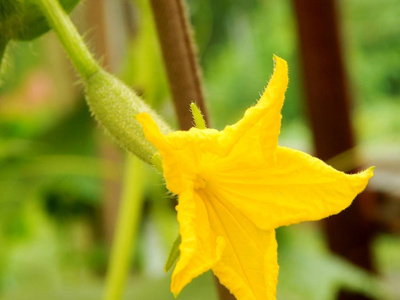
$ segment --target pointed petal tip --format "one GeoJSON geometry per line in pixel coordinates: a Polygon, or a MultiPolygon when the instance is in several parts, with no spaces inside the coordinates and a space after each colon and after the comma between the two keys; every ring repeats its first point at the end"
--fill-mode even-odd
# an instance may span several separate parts
{"type": "Polygon", "coordinates": [[[273,59],[274,61],[278,61],[286,63],[286,61],[277,55],[275,54],[273,54],[273,59]]]}
{"type": "Polygon", "coordinates": [[[173,272],[170,288],[171,292],[176,299],[186,285],[190,283],[194,278],[200,275],[201,274],[198,274],[194,277],[189,279],[187,278],[183,278],[177,279],[177,277],[176,275],[175,277],[173,272]]]}
{"type": "Polygon", "coordinates": [[[154,119],[147,113],[143,112],[138,114],[135,117],[138,122],[142,125],[144,134],[147,140],[160,150],[160,148],[166,149],[166,143],[164,135],[162,134],[158,125],[154,119]]]}
{"type": "Polygon", "coordinates": [[[145,133],[147,139],[147,132],[152,129],[154,129],[156,125],[154,121],[148,113],[143,112],[136,115],[135,114],[135,119],[142,125],[144,133],[145,133]]]}
{"type": "Polygon", "coordinates": [[[174,280],[172,280],[170,287],[171,293],[173,294],[174,298],[177,298],[184,286],[178,286],[174,280]]]}
{"type": "Polygon", "coordinates": [[[280,67],[284,67],[286,70],[288,67],[287,61],[280,57],[274,54],[273,57],[274,66],[275,68],[280,67]]]}
{"type": "Polygon", "coordinates": [[[159,128],[159,126],[153,118],[148,113],[144,112],[137,114],[135,117],[137,121],[141,124],[144,130],[144,131],[149,130],[155,130],[161,134],[161,132],[159,128]]]}
{"type": "Polygon", "coordinates": [[[274,69],[273,74],[270,80],[271,81],[275,80],[281,83],[282,87],[284,87],[284,91],[286,91],[289,80],[288,71],[288,65],[286,61],[278,56],[274,55],[273,54],[274,69]]]}
{"type": "Polygon", "coordinates": [[[142,124],[142,126],[147,122],[150,117],[151,119],[150,115],[144,112],[137,114],[135,117],[137,121],[141,124],[142,124]]]}
{"type": "Polygon", "coordinates": [[[283,59],[279,57],[274,54],[273,57],[273,61],[274,65],[273,69],[273,73],[267,85],[264,89],[263,93],[258,103],[258,104],[263,103],[271,103],[272,98],[274,103],[280,103],[279,113],[283,104],[284,97],[288,84],[289,80],[288,75],[288,67],[287,62],[283,59]],[[276,101],[278,99],[281,101],[276,101]],[[264,99],[269,101],[262,100],[264,99]]]}
{"type": "Polygon", "coordinates": [[[362,174],[368,179],[369,179],[374,176],[374,174],[375,166],[373,166],[369,167],[369,168],[365,170],[360,172],[360,174],[362,174]]]}
{"type": "Polygon", "coordinates": [[[190,283],[193,279],[207,271],[213,268],[214,265],[220,261],[224,250],[226,246],[226,240],[221,236],[217,236],[216,241],[215,258],[207,265],[195,271],[194,276],[182,276],[182,274],[178,275],[175,268],[172,278],[170,289],[175,298],[177,297],[186,285],[190,283]]]}
{"type": "Polygon", "coordinates": [[[374,171],[375,167],[373,166],[367,169],[352,175],[350,175],[352,179],[352,185],[356,188],[357,192],[357,194],[355,196],[363,191],[364,191],[368,184],[370,179],[374,176],[374,171]]]}

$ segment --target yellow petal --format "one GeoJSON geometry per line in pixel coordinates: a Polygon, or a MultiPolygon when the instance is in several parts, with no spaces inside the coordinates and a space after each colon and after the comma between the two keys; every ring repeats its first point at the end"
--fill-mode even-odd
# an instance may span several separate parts
{"type": "Polygon", "coordinates": [[[274,57],[275,61],[274,73],[258,104],[248,109],[242,119],[232,126],[228,126],[221,132],[214,129],[202,129],[192,128],[188,131],[177,131],[163,136],[156,124],[147,113],[139,114],[136,118],[142,124],[146,138],[156,146],[162,158],[163,170],[168,189],[177,195],[187,188],[187,174],[196,174],[204,161],[212,161],[216,155],[223,158],[229,155],[239,158],[247,155],[254,163],[258,163],[258,159],[271,161],[274,157],[274,152],[277,146],[281,117],[280,112],[284,99],[284,95],[288,81],[287,63],[279,57],[274,57]]]}
{"type": "Polygon", "coordinates": [[[238,210],[233,206],[216,191],[203,190],[198,193],[202,198],[206,206],[212,230],[219,236],[222,236],[226,244],[221,258],[212,269],[222,284],[226,286],[237,299],[246,300],[269,300],[276,299],[276,287],[278,278],[277,247],[274,230],[264,231],[256,226],[238,210]]]}
{"type": "MultiPolygon", "coordinates": [[[[212,152],[214,147],[219,147],[218,140],[220,138],[221,132],[214,129],[202,129],[192,128],[187,131],[178,131],[172,132],[166,135],[162,134],[158,126],[148,113],[141,113],[136,116],[137,121],[142,125],[146,139],[156,146],[160,153],[161,154],[166,152],[183,150],[182,148],[187,148],[195,145],[197,150],[202,150],[207,149],[212,152]],[[210,144],[214,144],[214,146],[210,148],[210,144]]],[[[215,150],[218,152],[221,150],[215,150]]]]}
{"type": "Polygon", "coordinates": [[[136,116],[136,120],[142,125],[145,136],[148,141],[150,141],[153,145],[159,149],[161,149],[168,150],[167,145],[164,137],[155,121],[153,120],[149,114],[145,113],[141,113],[137,115],[136,116]]]}
{"type": "Polygon", "coordinates": [[[276,165],[270,166],[243,162],[238,168],[224,166],[212,177],[213,185],[217,187],[222,196],[230,202],[258,226],[263,229],[272,229],[283,225],[287,225],[304,221],[318,220],[337,213],[348,207],[356,196],[365,189],[369,179],[373,174],[372,168],[358,174],[348,175],[334,169],[320,160],[302,152],[283,147],[278,147],[276,153],[276,165]]]}
{"type": "Polygon", "coordinates": [[[229,154],[233,147],[237,148],[236,143],[240,142],[247,145],[250,148],[249,142],[256,143],[256,148],[260,149],[264,155],[270,157],[273,153],[278,143],[278,137],[280,132],[281,116],[280,112],[284,101],[284,95],[287,88],[288,80],[288,69],[286,61],[274,55],[275,68],[274,72],[262,96],[256,105],[246,110],[243,118],[233,125],[227,126],[222,132],[212,129],[206,129],[200,130],[196,128],[192,128],[188,131],[175,131],[163,137],[155,122],[151,120],[150,116],[144,113],[140,114],[135,118],[143,125],[146,137],[151,142],[161,151],[163,147],[160,141],[169,141],[168,146],[175,150],[179,150],[189,144],[195,143],[198,149],[205,150],[223,157],[229,154]]]}
{"type": "Polygon", "coordinates": [[[175,194],[179,194],[188,189],[191,181],[193,181],[196,174],[201,166],[204,152],[206,157],[213,156],[212,149],[219,151],[217,139],[220,134],[217,130],[211,129],[200,130],[196,128],[192,128],[188,131],[178,131],[163,135],[154,120],[146,113],[141,113],[135,117],[142,125],[146,139],[155,145],[159,151],[162,161],[163,171],[168,189],[175,194]]]}
{"type": "Polygon", "coordinates": [[[178,220],[180,227],[181,243],[180,248],[180,256],[172,276],[171,290],[176,297],[182,289],[182,288],[194,278],[213,267],[220,258],[225,244],[222,237],[218,237],[211,231],[207,213],[205,206],[203,202],[196,193],[189,190],[182,193],[179,197],[179,203],[177,207],[178,215],[178,220]]]}
{"type": "Polygon", "coordinates": [[[281,111],[288,83],[288,69],[286,61],[274,55],[275,67],[274,72],[262,96],[256,105],[246,110],[243,118],[234,125],[226,127],[223,132],[223,143],[236,146],[233,151],[239,151],[238,155],[247,155],[249,148],[269,161],[273,160],[275,150],[278,144],[278,137],[280,132],[281,120],[281,111]],[[247,153],[242,152],[245,149],[247,153]]]}

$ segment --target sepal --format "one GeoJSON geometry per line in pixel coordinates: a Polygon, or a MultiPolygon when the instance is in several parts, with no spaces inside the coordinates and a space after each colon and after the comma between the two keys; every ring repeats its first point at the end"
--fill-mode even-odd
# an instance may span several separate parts
{"type": "Polygon", "coordinates": [[[181,237],[179,234],[178,236],[173,244],[166,262],[164,268],[164,272],[168,272],[172,267],[175,263],[178,258],[179,258],[180,252],[179,247],[181,243],[181,237]]]}

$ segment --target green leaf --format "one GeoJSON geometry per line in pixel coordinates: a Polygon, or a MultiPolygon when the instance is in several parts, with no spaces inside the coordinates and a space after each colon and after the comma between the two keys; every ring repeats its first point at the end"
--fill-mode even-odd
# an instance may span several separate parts
{"type": "MultiPolygon", "coordinates": [[[[31,40],[45,33],[50,29],[44,16],[40,11],[36,4],[36,0],[0,0],[0,39],[2,38],[8,40],[31,40]]],[[[70,12],[78,4],[80,0],[59,0],[60,4],[66,12],[70,12]]]]}

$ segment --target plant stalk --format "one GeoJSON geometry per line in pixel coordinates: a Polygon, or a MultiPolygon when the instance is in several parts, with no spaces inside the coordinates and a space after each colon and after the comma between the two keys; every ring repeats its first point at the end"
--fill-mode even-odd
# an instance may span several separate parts
{"type": "Polygon", "coordinates": [[[144,170],[142,162],[138,158],[128,155],[126,162],[122,194],[121,198],[113,244],[112,243],[111,253],[106,280],[106,285],[103,300],[117,300],[122,298],[128,275],[131,261],[132,251],[135,247],[135,239],[141,217],[141,210],[143,202],[144,170]]]}
{"type": "MultiPolygon", "coordinates": [[[[200,110],[204,117],[205,126],[210,124],[205,103],[201,79],[201,69],[198,63],[195,45],[193,41],[192,30],[188,19],[185,2],[184,0],[150,0],[151,5],[161,47],[175,109],[177,113],[180,129],[187,130],[193,126],[193,119],[190,110],[190,105],[193,101],[200,110]]],[[[233,300],[236,298],[215,278],[220,300],[233,300]]]]}
{"type": "Polygon", "coordinates": [[[94,58],[86,46],[82,38],[69,18],[60,5],[57,0],[35,0],[37,5],[43,12],[50,25],[56,32],[59,39],[71,60],[84,80],[86,96],[86,99],[92,113],[97,120],[115,139],[123,148],[133,153],[146,162],[152,164],[152,158],[157,152],[156,148],[149,142],[145,138],[141,125],[134,117],[140,113],[146,112],[153,118],[163,133],[167,133],[171,131],[169,125],[137,95],[128,87],[116,77],[103,70],[94,58]]]}
{"type": "Polygon", "coordinates": [[[185,2],[181,0],[152,0],[150,1],[159,39],[170,88],[180,128],[186,131],[193,126],[192,116],[190,112],[190,105],[193,101],[203,114],[207,125],[209,123],[202,86],[201,77],[201,71],[197,60],[196,49],[192,36],[192,30],[187,15],[185,2]]]}
{"type": "Polygon", "coordinates": [[[49,24],[56,33],[59,39],[71,60],[80,74],[85,79],[87,79],[101,69],[100,67],[88,49],[82,38],[79,34],[76,28],[57,0],[36,0],[36,2],[45,16],[49,24]]]}

